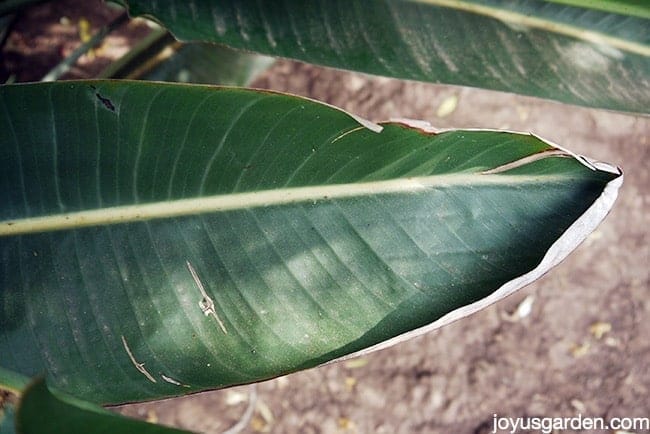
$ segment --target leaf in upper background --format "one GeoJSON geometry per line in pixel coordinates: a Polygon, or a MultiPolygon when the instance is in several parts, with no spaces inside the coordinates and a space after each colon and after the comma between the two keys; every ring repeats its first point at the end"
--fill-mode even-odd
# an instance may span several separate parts
{"type": "Polygon", "coordinates": [[[16,417],[17,434],[161,434],[190,434],[186,431],[167,427],[127,418],[103,409],[95,405],[69,397],[56,395],[50,392],[43,379],[38,379],[27,388],[21,400],[16,417]]]}
{"type": "Polygon", "coordinates": [[[259,74],[270,67],[275,60],[271,57],[239,51],[220,45],[204,43],[179,43],[165,29],[156,29],[132,49],[122,58],[113,63],[101,74],[101,78],[115,78],[140,79],[157,81],[246,86],[259,74]]]}
{"type": "Polygon", "coordinates": [[[271,57],[237,51],[228,47],[205,43],[187,43],[181,45],[171,57],[144,76],[142,79],[162,81],[171,81],[187,83],[217,84],[232,86],[245,86],[251,83],[257,75],[270,67],[275,60],[271,57]]]}
{"type": "Polygon", "coordinates": [[[625,15],[641,17],[642,18],[650,18],[650,9],[646,0],[618,0],[614,1],[608,0],[549,0],[554,3],[559,3],[572,6],[603,11],[625,15]]]}
{"type": "Polygon", "coordinates": [[[161,398],[262,380],[395,343],[472,313],[535,279],[567,255],[599,223],[611,207],[623,177],[616,168],[574,156],[531,135],[494,131],[435,131],[407,120],[375,125],[334,108],[302,98],[265,91],[141,82],[86,81],[0,86],[0,331],[0,367],[29,376],[46,372],[50,387],[101,404],[161,398]]]}
{"type": "MultiPolygon", "coordinates": [[[[650,22],[646,13],[641,16],[621,15],[595,9],[600,4],[624,13],[627,2],[599,1],[589,2],[590,7],[571,6],[534,0],[514,2],[505,0],[467,1],[435,0],[404,1],[390,0],[315,0],[284,2],[193,0],[186,1],[122,0],[132,15],[146,14],[156,18],[181,40],[199,40],[223,43],[233,47],[335,67],[401,78],[478,87],[513,92],[593,107],[645,113],[650,111],[650,22]]],[[[650,2],[645,2],[642,11],[650,10],[650,2]]]]}

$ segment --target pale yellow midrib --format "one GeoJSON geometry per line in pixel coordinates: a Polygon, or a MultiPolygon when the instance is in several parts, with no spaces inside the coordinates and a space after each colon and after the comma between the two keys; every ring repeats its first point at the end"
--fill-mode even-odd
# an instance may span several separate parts
{"type": "Polygon", "coordinates": [[[547,19],[531,16],[503,9],[499,9],[494,7],[462,1],[448,0],[409,0],[415,3],[421,3],[444,7],[477,14],[490,17],[506,23],[544,30],[562,35],[571,37],[600,45],[607,45],[628,52],[645,56],[650,56],[650,47],[643,44],[619,38],[598,32],[581,28],[558,22],[554,22],[547,19]]]}
{"type": "MultiPolygon", "coordinates": [[[[47,232],[91,226],[106,225],[194,215],[215,212],[238,210],[268,206],[333,199],[384,194],[417,192],[436,187],[441,188],[462,185],[520,184],[541,181],[538,176],[519,176],[503,175],[491,176],[471,174],[439,175],[368,182],[301,187],[218,195],[160,202],[102,208],[75,212],[2,221],[0,223],[0,236],[47,232]]],[[[550,176],[542,174],[543,182],[564,179],[561,175],[550,176]]]]}

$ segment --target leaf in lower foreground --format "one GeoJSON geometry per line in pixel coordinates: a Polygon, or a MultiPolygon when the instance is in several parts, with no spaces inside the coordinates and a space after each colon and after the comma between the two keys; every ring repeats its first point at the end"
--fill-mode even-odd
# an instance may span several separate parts
{"type": "Polygon", "coordinates": [[[14,402],[9,400],[10,399],[6,392],[0,389],[0,434],[14,434],[16,433],[14,421],[15,407],[14,402]]]}
{"type": "Polygon", "coordinates": [[[447,0],[313,0],[286,2],[261,2],[254,0],[171,0],[163,2],[152,0],[121,0],[133,15],[146,15],[156,18],[181,40],[217,42],[241,49],[323,65],[381,75],[439,83],[456,84],[512,92],[593,107],[644,113],[650,109],[650,2],[642,1],[631,9],[622,1],[574,1],[572,6],[542,1],[476,0],[455,1],[447,0]]]}
{"type": "Polygon", "coordinates": [[[50,387],[93,402],[114,403],[160,398],[262,380],[384,346],[463,317],[531,282],[559,262],[593,230],[612,206],[622,179],[619,169],[570,154],[531,135],[493,131],[434,131],[405,120],[376,126],[331,107],[294,96],[239,89],[133,82],[96,81],[0,86],[0,272],[0,367],[31,377],[46,372],[50,387]]]}
{"type": "Polygon", "coordinates": [[[50,391],[43,379],[38,379],[27,388],[20,402],[16,416],[16,434],[23,434],[175,434],[190,434],[185,431],[127,418],[103,409],[95,405],[79,401],[70,397],[57,396],[50,391]]]}

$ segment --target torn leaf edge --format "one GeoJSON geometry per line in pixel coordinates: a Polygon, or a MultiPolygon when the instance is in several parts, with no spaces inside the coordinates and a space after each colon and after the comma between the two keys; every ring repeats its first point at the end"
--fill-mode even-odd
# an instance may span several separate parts
{"type": "MultiPolygon", "coordinates": [[[[623,175],[620,169],[609,164],[600,162],[574,152],[554,142],[544,138],[532,132],[528,132],[506,129],[476,128],[440,128],[433,126],[429,121],[406,118],[391,118],[386,122],[381,123],[397,124],[416,129],[427,134],[437,134],[466,131],[471,132],[496,132],[530,136],[566,154],[574,158],[582,164],[592,170],[599,170],[618,175],[623,175]]],[[[487,171],[483,173],[486,173],[491,171],[487,171]]]]}
{"type": "MultiPolygon", "coordinates": [[[[387,348],[445,326],[481,310],[512,294],[543,276],[547,272],[562,261],[584,241],[600,224],[611,210],[615,202],[624,178],[622,171],[616,167],[581,156],[575,156],[579,161],[593,170],[600,170],[619,175],[607,183],[601,194],[594,202],[550,247],[536,268],[504,284],[489,295],[473,303],[463,306],[448,313],[431,323],[421,327],[404,333],[369,347],[324,363],[318,366],[322,366],[362,356],[372,352],[387,348]]],[[[547,143],[562,150],[562,148],[543,139],[547,143]]]]}

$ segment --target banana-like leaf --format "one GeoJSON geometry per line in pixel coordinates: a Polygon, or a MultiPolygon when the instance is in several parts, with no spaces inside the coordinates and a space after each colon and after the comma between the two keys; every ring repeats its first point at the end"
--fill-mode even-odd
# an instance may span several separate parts
{"type": "Polygon", "coordinates": [[[16,415],[17,434],[171,434],[190,434],[190,432],[127,418],[105,410],[100,407],[66,396],[58,396],[49,390],[43,378],[37,380],[27,388],[23,396],[16,415]]]}
{"type": "Polygon", "coordinates": [[[531,281],[560,261],[595,228],[611,207],[623,177],[616,168],[579,157],[528,134],[493,131],[438,131],[408,120],[375,125],[323,104],[290,95],[241,89],[139,82],[92,81],[3,86],[0,90],[0,359],[1,367],[30,377],[44,372],[55,389],[101,404],[145,400],[258,381],[385,346],[453,321],[503,297],[531,281]]]}
{"type": "Polygon", "coordinates": [[[479,87],[553,99],[568,103],[608,109],[646,113],[650,111],[650,2],[631,6],[625,1],[574,2],[572,6],[536,0],[518,1],[503,0],[463,1],[439,0],[313,0],[286,2],[262,2],[254,0],[168,0],[121,0],[133,15],[147,15],[156,18],[181,40],[199,40],[223,43],[233,47],[335,67],[394,77],[479,87]],[[618,14],[598,9],[615,10],[618,14]]]}

